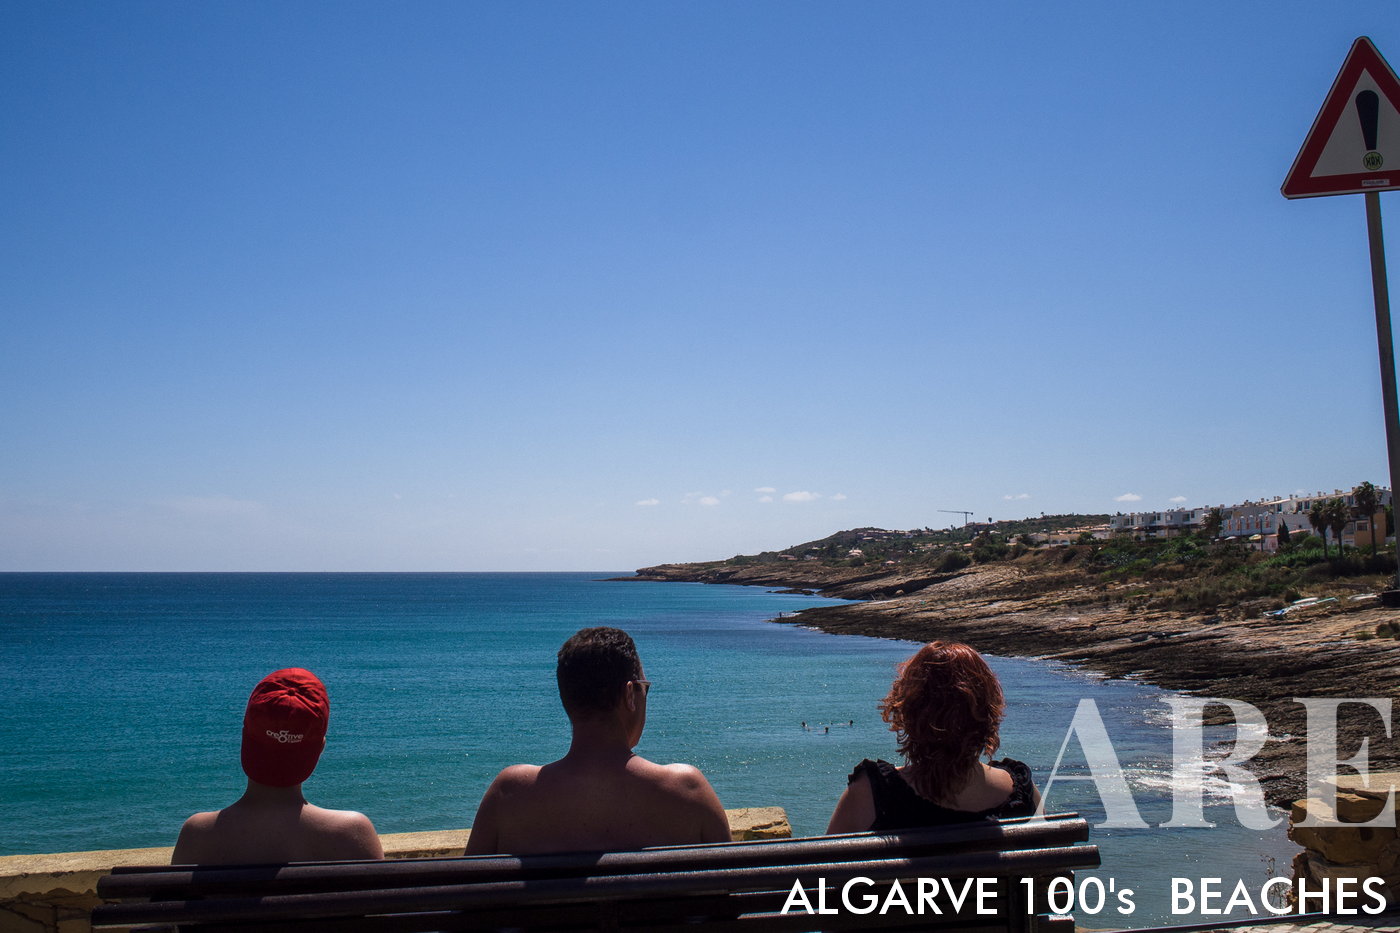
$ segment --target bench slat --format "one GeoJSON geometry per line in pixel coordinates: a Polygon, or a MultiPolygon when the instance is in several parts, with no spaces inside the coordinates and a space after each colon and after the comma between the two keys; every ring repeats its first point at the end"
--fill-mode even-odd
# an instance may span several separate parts
{"type": "Polygon", "coordinates": [[[760,865],[722,869],[436,885],[398,889],[358,890],[245,898],[104,905],[94,909],[94,923],[121,925],[146,922],[187,923],[206,921],[255,921],[260,917],[306,918],[346,917],[441,910],[526,909],[524,905],[618,901],[656,897],[678,899],[710,893],[762,889],[789,891],[798,877],[814,887],[818,878],[835,887],[854,877],[881,879],[927,877],[1030,877],[1077,868],[1098,867],[1098,847],[1081,845],[1013,851],[996,851],[793,865],[760,865]]]}
{"type": "MultiPolygon", "coordinates": [[[[649,933],[717,933],[758,929],[778,933],[784,930],[809,931],[816,922],[829,929],[928,929],[935,920],[940,933],[983,933],[1007,930],[1040,933],[1075,933],[1073,917],[1020,916],[1014,912],[1023,908],[1003,891],[1004,916],[986,917],[921,916],[917,913],[903,922],[899,916],[847,915],[837,921],[829,915],[816,918],[801,913],[781,914],[787,891],[687,899],[684,920],[677,923],[674,904],[657,900],[628,902],[612,912],[624,927],[645,929],[649,933]],[[705,917],[702,925],[694,921],[697,916],[705,917]]],[[[344,933],[351,930],[366,933],[418,933],[526,925],[531,929],[558,928],[581,923],[592,929],[592,919],[575,904],[534,907],[515,905],[508,909],[343,918],[199,925],[200,933],[344,933]]]]}
{"type": "Polygon", "coordinates": [[[1045,819],[979,823],[893,833],[862,833],[800,839],[667,847],[624,852],[524,856],[488,856],[299,864],[281,866],[181,867],[157,866],[118,869],[98,881],[98,894],[105,899],[142,896],[176,900],[196,891],[206,895],[351,890],[382,886],[425,885],[481,880],[559,877],[582,873],[596,875],[698,870],[709,867],[795,864],[827,859],[850,861],[885,857],[894,852],[913,856],[927,851],[972,852],[1066,845],[1088,840],[1088,822],[1071,814],[1045,819]]]}
{"type": "MultiPolygon", "coordinates": [[[[1004,917],[969,918],[965,920],[914,915],[850,915],[814,917],[799,913],[785,914],[770,912],[746,914],[741,918],[709,917],[700,922],[693,918],[677,922],[644,921],[639,925],[629,924],[622,929],[641,929],[649,933],[747,933],[760,929],[764,933],[809,933],[817,924],[828,930],[928,930],[936,926],[938,933],[985,933],[1010,930],[1025,933],[1076,933],[1073,917],[1026,916],[1017,924],[1004,917]]],[[[582,929],[597,929],[596,925],[581,917],[577,911],[568,914],[561,910],[552,914],[532,911],[520,912],[462,914],[450,912],[356,918],[315,919],[297,922],[257,921],[251,923],[198,925],[200,933],[393,933],[442,933],[522,926],[532,929],[557,929],[572,926],[582,929]]]]}

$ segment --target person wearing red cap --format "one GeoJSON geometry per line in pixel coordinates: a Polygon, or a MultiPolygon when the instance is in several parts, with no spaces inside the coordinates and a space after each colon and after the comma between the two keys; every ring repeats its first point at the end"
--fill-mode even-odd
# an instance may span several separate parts
{"type": "Polygon", "coordinates": [[[241,799],[220,811],[196,813],[184,823],[173,853],[172,864],[246,864],[317,860],[380,859],[384,853],[372,822],[359,812],[330,810],[309,804],[303,795],[301,785],[312,773],[324,748],[330,705],[325,687],[313,673],[296,667],[271,673],[257,685],[250,696],[243,723],[241,762],[249,783],[241,799]]]}
{"type": "Polygon", "coordinates": [[[633,849],[648,846],[731,841],[727,817],[714,790],[699,770],[689,764],[656,764],[633,753],[645,726],[650,681],[646,681],[632,638],[618,628],[598,627],[579,631],[559,650],[557,673],[560,696],[572,727],[572,743],[564,758],[543,766],[520,764],[503,769],[482,798],[468,840],[465,854],[512,854],[633,849]]]}

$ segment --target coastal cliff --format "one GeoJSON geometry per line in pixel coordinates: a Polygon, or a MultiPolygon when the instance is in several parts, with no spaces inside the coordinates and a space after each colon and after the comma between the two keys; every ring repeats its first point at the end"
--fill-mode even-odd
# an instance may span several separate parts
{"type": "MultiPolygon", "coordinates": [[[[1114,677],[1132,676],[1174,691],[1248,701],[1265,712],[1272,738],[1252,762],[1270,801],[1284,807],[1305,794],[1305,710],[1294,697],[1363,698],[1396,696],[1400,681],[1400,642],[1386,635],[1399,615],[1363,593],[1385,582],[1371,577],[1318,585],[1341,595],[1335,600],[1292,608],[1283,615],[1265,614],[1287,604],[1282,599],[1253,598],[1207,609],[1182,608],[1140,579],[1107,579],[1075,570],[1069,549],[1041,550],[1007,560],[976,564],[941,574],[922,568],[834,566],[815,561],[666,564],[637,570],[637,579],[759,585],[804,590],[862,602],[809,609],[776,621],[833,632],[925,642],[936,639],[964,641],[987,653],[1050,658],[1086,667],[1114,677]]],[[[1340,708],[1338,758],[1349,758],[1369,736],[1370,770],[1400,770],[1400,754],[1375,710],[1356,703],[1340,708]]],[[[1229,720],[1224,706],[1208,710],[1229,720]]]]}
{"type": "Polygon", "coordinates": [[[883,568],[877,571],[811,562],[779,564],[767,563],[736,565],[729,561],[691,564],[665,564],[636,570],[636,579],[650,581],[694,582],[756,585],[821,594],[829,597],[856,600],[878,599],[903,595],[953,579],[957,574],[933,572],[927,569],[904,570],[883,568]]]}

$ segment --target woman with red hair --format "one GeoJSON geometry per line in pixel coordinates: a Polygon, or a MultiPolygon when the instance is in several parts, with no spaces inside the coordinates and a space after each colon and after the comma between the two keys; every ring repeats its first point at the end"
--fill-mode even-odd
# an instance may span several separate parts
{"type": "Polygon", "coordinates": [[[963,643],[929,642],[901,666],[888,696],[879,704],[882,717],[898,735],[898,747],[906,762],[901,768],[882,760],[863,760],[848,777],[848,786],[834,810],[827,833],[838,833],[918,827],[993,818],[1033,815],[1040,799],[1026,764],[1010,759],[982,762],[999,748],[999,729],[1005,705],[999,681],[978,652],[963,643]]]}

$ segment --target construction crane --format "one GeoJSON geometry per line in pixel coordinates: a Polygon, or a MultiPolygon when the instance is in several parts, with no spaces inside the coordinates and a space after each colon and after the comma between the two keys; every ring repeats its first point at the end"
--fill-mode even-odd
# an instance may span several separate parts
{"type": "Polygon", "coordinates": [[[948,513],[964,515],[964,525],[970,523],[970,516],[975,513],[970,511],[960,510],[948,510],[940,509],[936,511],[948,513]]]}

